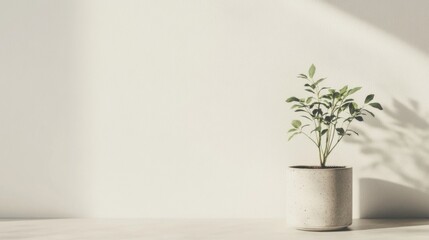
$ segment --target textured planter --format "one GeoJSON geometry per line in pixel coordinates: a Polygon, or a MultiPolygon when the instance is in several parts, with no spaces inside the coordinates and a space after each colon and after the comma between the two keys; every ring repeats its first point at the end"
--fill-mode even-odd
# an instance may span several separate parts
{"type": "Polygon", "coordinates": [[[305,166],[292,166],[288,168],[287,196],[288,200],[287,205],[287,221],[289,226],[302,230],[317,231],[325,231],[342,229],[352,224],[352,168],[348,167],[320,168],[313,168],[305,166]]]}

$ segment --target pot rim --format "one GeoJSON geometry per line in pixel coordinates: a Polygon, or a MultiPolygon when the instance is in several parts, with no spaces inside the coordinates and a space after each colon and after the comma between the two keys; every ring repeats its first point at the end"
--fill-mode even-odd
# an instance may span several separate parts
{"type": "Polygon", "coordinates": [[[288,166],[288,169],[290,169],[304,171],[324,171],[333,170],[335,171],[352,169],[352,167],[350,166],[330,166],[335,168],[329,168],[329,165],[327,168],[312,168],[310,167],[315,167],[317,166],[309,165],[290,165],[292,166],[288,166]]]}

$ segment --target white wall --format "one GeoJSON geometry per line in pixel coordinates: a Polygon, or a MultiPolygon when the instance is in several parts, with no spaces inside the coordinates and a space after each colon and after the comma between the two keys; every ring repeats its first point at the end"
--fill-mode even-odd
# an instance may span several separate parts
{"type": "MultiPolygon", "coordinates": [[[[427,120],[426,95],[429,58],[425,47],[412,41],[413,36],[401,34],[367,16],[335,1],[116,1],[11,1],[0,1],[0,110],[2,114],[0,164],[0,217],[52,217],[75,216],[112,217],[285,217],[285,172],[288,165],[317,163],[316,150],[304,139],[288,142],[286,132],[294,116],[284,101],[288,96],[302,94],[302,82],[294,77],[313,63],[317,65],[317,73],[328,77],[331,85],[340,87],[345,84],[364,87],[361,96],[373,92],[387,110],[367,125],[358,124],[363,134],[343,144],[332,157],[332,163],[350,165],[355,167],[355,216],[371,217],[421,215],[429,216],[427,203],[429,189],[428,180],[427,120]],[[411,202],[412,209],[404,209],[403,205],[411,202]]],[[[388,12],[402,8],[397,4],[390,9],[367,1],[361,4],[388,12]]],[[[412,17],[413,13],[406,12],[394,15],[395,22],[412,17]]],[[[409,2],[422,7],[429,5],[421,1],[409,2]]]]}
{"type": "Polygon", "coordinates": [[[82,130],[83,116],[81,108],[86,105],[80,95],[85,87],[77,77],[78,63],[81,59],[75,41],[75,15],[78,9],[75,3],[70,1],[0,1],[0,147],[0,217],[37,217],[78,216],[85,212],[84,188],[87,184],[84,178],[87,160],[82,158],[83,148],[83,139],[82,130]]]}

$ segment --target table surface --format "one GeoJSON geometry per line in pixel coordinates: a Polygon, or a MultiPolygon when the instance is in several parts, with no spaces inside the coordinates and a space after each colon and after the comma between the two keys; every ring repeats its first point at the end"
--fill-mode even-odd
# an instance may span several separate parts
{"type": "Polygon", "coordinates": [[[30,240],[41,239],[45,240],[56,239],[67,240],[71,239],[94,240],[127,239],[125,240],[140,239],[148,240],[155,239],[184,239],[188,240],[197,239],[231,239],[238,240],[243,239],[248,240],[259,239],[263,240],[286,239],[379,239],[387,240],[402,239],[429,239],[429,219],[355,219],[351,227],[343,231],[327,232],[308,232],[292,229],[286,226],[285,220],[281,219],[190,219],[186,220],[180,219],[90,219],[47,219],[43,220],[0,220],[0,240],[26,239],[30,240]]]}

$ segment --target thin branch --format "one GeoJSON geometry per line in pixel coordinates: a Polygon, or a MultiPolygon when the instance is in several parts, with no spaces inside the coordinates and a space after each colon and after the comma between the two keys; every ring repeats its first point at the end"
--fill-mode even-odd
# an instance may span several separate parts
{"type": "Polygon", "coordinates": [[[304,134],[307,138],[311,140],[317,147],[319,145],[309,136],[304,132],[301,131],[300,133],[304,134]]]}
{"type": "Polygon", "coordinates": [[[349,121],[348,126],[347,124],[346,131],[345,129],[343,136],[342,134],[340,138],[338,138],[338,139],[333,147],[329,150],[328,155],[330,154],[342,139],[344,136],[345,136],[350,124],[352,121],[349,121]]]}

